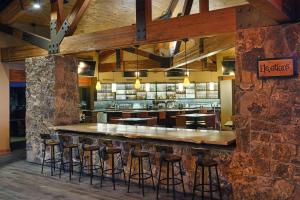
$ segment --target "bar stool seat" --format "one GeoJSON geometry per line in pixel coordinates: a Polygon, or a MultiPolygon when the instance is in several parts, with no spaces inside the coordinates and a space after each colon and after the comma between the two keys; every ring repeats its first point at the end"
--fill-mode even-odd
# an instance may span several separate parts
{"type": "Polygon", "coordinates": [[[125,185],[126,183],[126,179],[125,175],[124,164],[122,156],[122,150],[119,148],[113,147],[112,141],[108,139],[99,139],[98,142],[100,148],[99,153],[100,162],[101,178],[100,187],[102,187],[103,179],[104,179],[104,175],[110,175],[112,178],[113,186],[114,191],[115,189],[115,175],[123,173],[125,185]],[[115,164],[115,158],[116,156],[120,156],[121,162],[122,167],[117,167],[115,164]],[[111,157],[111,168],[109,168],[105,169],[105,161],[109,160],[109,157],[111,157]]]}
{"type": "Polygon", "coordinates": [[[83,148],[84,151],[98,151],[99,150],[99,146],[95,145],[85,145],[83,148]]]}
{"type": "Polygon", "coordinates": [[[192,154],[197,157],[195,164],[196,165],[195,170],[194,180],[193,193],[192,199],[194,200],[195,199],[196,191],[202,192],[201,193],[202,200],[204,200],[204,193],[209,193],[210,199],[213,199],[213,192],[219,192],[219,199],[222,200],[222,196],[219,178],[218,171],[217,169],[218,163],[211,158],[210,155],[210,151],[206,149],[198,148],[192,148],[192,154]],[[201,182],[197,184],[198,172],[198,168],[201,167],[201,182]],[[214,168],[216,173],[216,184],[213,183],[212,172],[212,168],[214,168]],[[205,169],[208,169],[208,182],[205,181],[205,169]]]}
{"type": "Polygon", "coordinates": [[[46,145],[58,145],[61,143],[58,141],[54,140],[50,139],[52,140],[46,141],[46,145]]]}
{"type": "Polygon", "coordinates": [[[78,148],[79,146],[79,144],[67,144],[66,143],[65,148],[78,148]]]}
{"type": "Polygon", "coordinates": [[[134,151],[133,154],[135,157],[149,157],[150,155],[150,153],[149,152],[141,151],[134,151]]]}
{"type": "Polygon", "coordinates": [[[90,179],[90,185],[92,185],[93,181],[94,171],[96,171],[100,170],[100,169],[99,165],[95,164],[94,163],[94,152],[99,152],[100,147],[98,146],[100,145],[95,145],[94,146],[93,141],[91,138],[83,137],[79,137],[79,143],[81,143],[82,149],[81,161],[80,170],[79,183],[81,180],[81,178],[83,174],[84,169],[85,170],[89,171],[90,179]],[[87,165],[85,158],[85,154],[88,153],[89,157],[89,162],[87,165]]]}
{"type": "Polygon", "coordinates": [[[126,145],[129,146],[131,158],[130,156],[130,169],[128,177],[128,194],[130,190],[130,183],[131,179],[135,179],[138,180],[139,186],[139,188],[142,187],[142,195],[145,196],[144,189],[144,181],[151,178],[152,182],[153,190],[155,190],[154,177],[152,171],[152,169],[150,157],[150,152],[144,151],[142,149],[142,145],[139,143],[138,143],[131,142],[126,145]],[[138,160],[138,172],[132,172],[133,164],[133,160],[136,159],[138,160]],[[148,161],[149,169],[148,171],[144,171],[144,165],[143,163],[145,160],[148,161]]]}
{"type": "Polygon", "coordinates": [[[121,153],[121,149],[119,148],[113,148],[109,147],[106,149],[106,153],[109,154],[116,154],[121,153]]]}
{"type": "Polygon", "coordinates": [[[74,166],[80,166],[81,164],[79,148],[79,144],[72,143],[72,138],[71,136],[63,135],[65,136],[61,135],[58,137],[60,138],[61,156],[59,178],[61,178],[61,176],[62,168],[65,172],[65,166],[67,166],[69,170],[69,179],[70,181],[74,171],[74,166]],[[79,159],[80,160],[76,160],[76,155],[74,159],[73,152],[73,150],[77,150],[75,153],[77,152],[79,159]],[[65,151],[66,149],[68,153],[68,159],[65,161],[64,155],[65,151]]]}
{"type": "Polygon", "coordinates": [[[167,187],[167,193],[169,193],[169,186],[171,185],[173,188],[173,200],[177,199],[176,198],[176,193],[175,186],[181,184],[184,195],[185,197],[185,191],[183,177],[183,171],[181,161],[182,163],[182,159],[181,157],[174,154],[173,153],[173,148],[168,146],[161,146],[157,145],[156,147],[156,151],[160,153],[160,164],[158,178],[157,188],[156,199],[158,199],[159,193],[160,185],[166,185],[167,187]],[[166,176],[165,178],[161,178],[162,173],[162,168],[165,163],[166,165],[167,171],[166,176]],[[179,171],[176,175],[174,169],[176,165],[177,163],[179,167],[179,171]],[[171,168],[171,178],[170,175],[170,166],[171,168]],[[179,174],[179,179],[178,177],[179,174]]]}
{"type": "Polygon", "coordinates": [[[53,176],[53,173],[56,169],[56,164],[59,163],[59,159],[56,159],[56,154],[61,152],[60,151],[56,152],[55,151],[55,147],[58,147],[59,149],[60,142],[56,140],[52,139],[51,135],[49,134],[40,134],[40,136],[42,140],[43,145],[42,152],[43,156],[42,163],[42,167],[41,172],[43,175],[44,167],[45,163],[49,163],[50,164],[51,172],[51,176],[53,176]],[[46,159],[46,153],[47,147],[50,147],[50,158],[48,159],[46,159]]]}
{"type": "Polygon", "coordinates": [[[183,159],[181,157],[173,154],[169,154],[171,155],[166,155],[164,156],[164,160],[170,162],[179,162],[183,159]]]}

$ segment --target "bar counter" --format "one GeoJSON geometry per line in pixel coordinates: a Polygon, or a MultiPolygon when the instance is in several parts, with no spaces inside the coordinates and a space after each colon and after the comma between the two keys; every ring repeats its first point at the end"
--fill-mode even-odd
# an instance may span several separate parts
{"type": "Polygon", "coordinates": [[[123,125],[117,124],[89,123],[87,124],[79,124],[63,126],[59,126],[51,127],[52,130],[64,132],[71,132],[91,134],[96,135],[103,135],[113,137],[120,137],[130,139],[157,140],[174,143],[178,142],[183,143],[202,144],[213,145],[222,145],[224,146],[232,144],[235,142],[236,136],[234,131],[203,130],[184,129],[176,128],[153,127],[145,126],[123,125]]]}

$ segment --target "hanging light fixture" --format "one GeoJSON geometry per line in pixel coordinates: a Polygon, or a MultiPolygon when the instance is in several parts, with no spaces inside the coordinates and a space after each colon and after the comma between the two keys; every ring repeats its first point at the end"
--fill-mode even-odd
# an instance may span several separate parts
{"type": "Polygon", "coordinates": [[[190,83],[188,70],[187,61],[187,52],[186,47],[187,39],[184,39],[185,45],[185,65],[186,69],[185,76],[183,82],[183,86],[185,87],[189,87],[190,83]]]}
{"type": "Polygon", "coordinates": [[[138,46],[136,46],[136,53],[137,57],[136,64],[136,78],[134,86],[135,89],[139,90],[141,87],[140,78],[139,80],[139,75],[138,60],[138,46]]]}
{"type": "Polygon", "coordinates": [[[112,88],[112,92],[116,92],[117,90],[117,83],[116,85],[114,75],[115,71],[113,71],[113,82],[111,86],[112,88]]]}
{"type": "Polygon", "coordinates": [[[97,70],[96,74],[97,72],[97,77],[96,90],[99,91],[100,91],[102,87],[101,88],[101,84],[99,78],[99,73],[97,70]]]}

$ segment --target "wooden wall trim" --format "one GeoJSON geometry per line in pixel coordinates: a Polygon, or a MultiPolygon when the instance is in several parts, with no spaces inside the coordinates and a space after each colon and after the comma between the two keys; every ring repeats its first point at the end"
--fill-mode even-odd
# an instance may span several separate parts
{"type": "Polygon", "coordinates": [[[26,82],[26,75],[25,70],[21,70],[11,69],[9,71],[9,81],[12,82],[26,82]]]}

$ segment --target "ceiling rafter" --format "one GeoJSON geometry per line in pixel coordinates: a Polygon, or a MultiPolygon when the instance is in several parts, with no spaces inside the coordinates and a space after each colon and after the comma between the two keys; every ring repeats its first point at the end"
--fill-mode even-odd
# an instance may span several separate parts
{"type": "Polygon", "coordinates": [[[5,8],[5,9],[1,11],[0,16],[0,23],[5,24],[13,24],[24,11],[27,10],[30,4],[30,1],[28,0],[12,0],[5,8]]]}
{"type": "Polygon", "coordinates": [[[297,5],[297,1],[274,0],[273,0],[247,0],[250,4],[266,16],[280,23],[282,22],[286,22],[295,20],[296,11],[297,5]]]}

